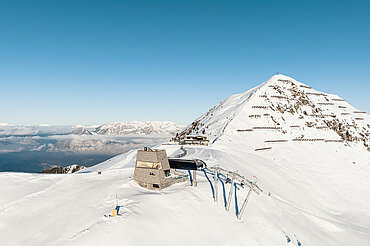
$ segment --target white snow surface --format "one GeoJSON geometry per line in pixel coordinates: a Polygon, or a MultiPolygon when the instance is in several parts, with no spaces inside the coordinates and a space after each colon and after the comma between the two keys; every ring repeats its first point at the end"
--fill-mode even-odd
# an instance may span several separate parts
{"type": "MultiPolygon", "coordinates": [[[[198,158],[204,160],[208,166],[219,165],[225,169],[234,170],[251,180],[257,179],[257,183],[263,191],[260,195],[253,193],[240,222],[235,217],[235,201],[233,197],[230,212],[225,212],[222,195],[222,186],[219,185],[220,201],[215,205],[208,181],[200,171],[198,175],[198,187],[191,187],[188,182],[174,185],[161,191],[153,191],[142,188],[132,180],[136,155],[134,150],[115,157],[100,164],[73,174],[54,175],[50,174],[0,173],[0,237],[3,245],[298,245],[298,239],[302,246],[313,245],[370,245],[370,155],[362,140],[339,142],[311,141],[291,141],[297,137],[321,139],[340,138],[334,130],[309,127],[305,123],[310,120],[317,124],[323,123],[323,118],[308,116],[302,119],[295,117],[301,113],[278,113],[269,109],[251,108],[258,103],[266,103],[265,97],[258,97],[260,92],[269,97],[275,94],[267,89],[270,84],[282,82],[277,80],[296,80],[282,75],[272,77],[268,82],[247,92],[229,97],[207,115],[200,117],[209,137],[214,143],[209,146],[185,146],[188,155],[183,158],[198,158]],[[241,132],[236,130],[270,125],[283,127],[279,130],[263,129],[241,132]],[[248,117],[250,115],[270,113],[276,122],[286,122],[278,125],[271,119],[248,117]],[[108,216],[118,204],[120,216],[112,218],[108,216]],[[289,141],[268,143],[263,141],[283,138],[289,141]],[[298,125],[300,129],[288,130],[290,125],[298,125]],[[261,147],[273,147],[264,151],[254,151],[261,147]],[[286,235],[292,242],[287,242],[286,235]]],[[[356,122],[356,128],[350,132],[353,137],[368,132],[369,116],[361,112],[363,120],[356,122]]],[[[178,153],[180,145],[161,145],[170,157],[178,153]]],[[[242,189],[237,191],[239,209],[248,190],[242,189]]],[[[322,105],[328,108],[327,114],[345,112],[340,109],[322,105]]],[[[347,102],[339,101],[350,111],[356,111],[347,102]]],[[[225,187],[228,194],[229,184],[225,187]]]]}

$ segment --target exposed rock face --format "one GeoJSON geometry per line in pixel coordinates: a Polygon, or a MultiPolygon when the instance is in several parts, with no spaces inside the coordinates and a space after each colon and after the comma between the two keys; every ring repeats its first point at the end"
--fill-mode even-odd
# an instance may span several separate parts
{"type": "Polygon", "coordinates": [[[80,127],[78,128],[71,132],[73,133],[70,134],[79,135],[92,135],[92,133],[90,131],[83,127],[80,127]]]}
{"type": "Polygon", "coordinates": [[[71,165],[70,166],[62,167],[54,167],[50,169],[43,170],[41,173],[58,174],[63,174],[74,173],[85,168],[85,166],[71,165]]]}

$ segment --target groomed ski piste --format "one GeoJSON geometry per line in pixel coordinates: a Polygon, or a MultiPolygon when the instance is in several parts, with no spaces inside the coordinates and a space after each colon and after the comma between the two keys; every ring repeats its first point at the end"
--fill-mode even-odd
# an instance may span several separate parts
{"type": "MultiPolygon", "coordinates": [[[[325,104],[326,99],[317,99],[325,96],[292,78],[277,74],[258,87],[243,93],[232,96],[217,105],[186,128],[186,134],[204,133],[212,143],[208,146],[185,146],[187,159],[197,158],[205,161],[209,167],[218,165],[226,170],[233,170],[253,181],[264,191],[259,194],[252,193],[241,220],[236,219],[236,206],[234,196],[229,211],[225,211],[222,185],[218,185],[220,200],[214,202],[210,185],[206,177],[199,171],[197,187],[190,186],[189,182],[179,183],[162,190],[149,190],[139,186],[133,179],[136,155],[136,150],[115,157],[102,163],[74,174],[59,174],[0,173],[0,245],[303,245],[370,245],[370,155],[368,149],[369,115],[354,108],[337,96],[325,94],[329,101],[325,104]],[[290,86],[286,81],[291,81],[300,90],[311,90],[305,93],[309,100],[296,108],[294,114],[286,111],[297,102],[285,87],[280,88],[282,92],[277,95],[269,90],[280,84],[290,86]],[[334,118],[335,124],[342,123],[339,132],[330,128],[334,118]],[[342,135],[343,122],[348,122],[348,134],[342,135]],[[119,217],[111,217],[112,211],[117,205],[119,217]],[[283,110],[275,110],[279,106],[283,110]]],[[[156,148],[167,150],[167,156],[175,156],[181,153],[180,145],[161,145],[156,148]]],[[[241,188],[237,191],[237,202],[239,209],[249,190],[241,188]]],[[[231,184],[224,184],[227,195],[231,184]]]]}

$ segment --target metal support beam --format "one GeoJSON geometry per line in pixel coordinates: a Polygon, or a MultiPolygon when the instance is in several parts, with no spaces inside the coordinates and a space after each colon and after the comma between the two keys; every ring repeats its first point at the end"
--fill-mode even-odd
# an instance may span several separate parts
{"type": "Polygon", "coordinates": [[[254,184],[253,183],[251,188],[250,186],[250,189],[247,195],[247,196],[244,201],[240,211],[238,215],[237,216],[238,219],[240,220],[248,202],[250,196],[252,192],[252,188],[254,184]]]}
{"type": "Polygon", "coordinates": [[[237,197],[237,185],[235,182],[234,186],[235,192],[235,198],[234,196],[235,200],[235,213],[237,217],[239,214],[238,200],[237,197]]]}
{"type": "Polygon", "coordinates": [[[233,172],[233,174],[231,184],[229,193],[226,207],[226,211],[229,211],[231,202],[232,195],[233,191],[234,185],[236,174],[236,172],[233,172]]]}
{"type": "Polygon", "coordinates": [[[217,167],[215,171],[214,182],[214,190],[215,188],[214,202],[218,203],[218,169],[217,167]]]}
{"type": "MultiPolygon", "coordinates": [[[[264,191],[260,188],[254,182],[253,188],[252,186],[253,182],[248,180],[247,178],[237,173],[236,174],[236,179],[243,183],[243,185],[250,187],[252,187],[253,191],[257,194],[258,194],[261,192],[263,192],[264,191]]],[[[214,167],[209,167],[208,170],[215,171],[218,167],[218,173],[220,174],[227,175],[231,173],[230,171],[225,169],[218,166],[212,166],[214,167]]]]}
{"type": "Polygon", "coordinates": [[[197,171],[195,170],[193,170],[193,186],[196,187],[197,187],[197,175],[196,177],[197,171]]]}
{"type": "Polygon", "coordinates": [[[224,204],[225,210],[226,208],[226,203],[227,205],[226,196],[225,185],[223,181],[221,180],[219,176],[221,175],[219,173],[218,177],[222,186],[222,193],[224,204]]]}
{"type": "Polygon", "coordinates": [[[193,179],[191,173],[191,172],[189,169],[188,172],[190,180],[191,186],[193,186],[193,179]]]}
{"type": "Polygon", "coordinates": [[[212,192],[213,197],[214,199],[214,190],[211,180],[209,178],[205,169],[202,169],[202,171],[203,171],[205,176],[210,184],[212,192]]]}

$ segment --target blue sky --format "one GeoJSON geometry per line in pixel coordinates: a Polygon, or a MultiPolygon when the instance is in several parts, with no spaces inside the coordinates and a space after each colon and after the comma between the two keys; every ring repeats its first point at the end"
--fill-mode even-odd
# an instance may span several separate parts
{"type": "Polygon", "coordinates": [[[114,121],[147,120],[168,120],[183,124],[189,123],[227,96],[244,91],[263,82],[277,72],[293,77],[308,84],[316,89],[339,95],[361,110],[370,111],[370,1],[257,1],[180,0],[124,1],[74,1],[32,1],[0,0],[0,122],[20,124],[96,124],[114,121]]]}

